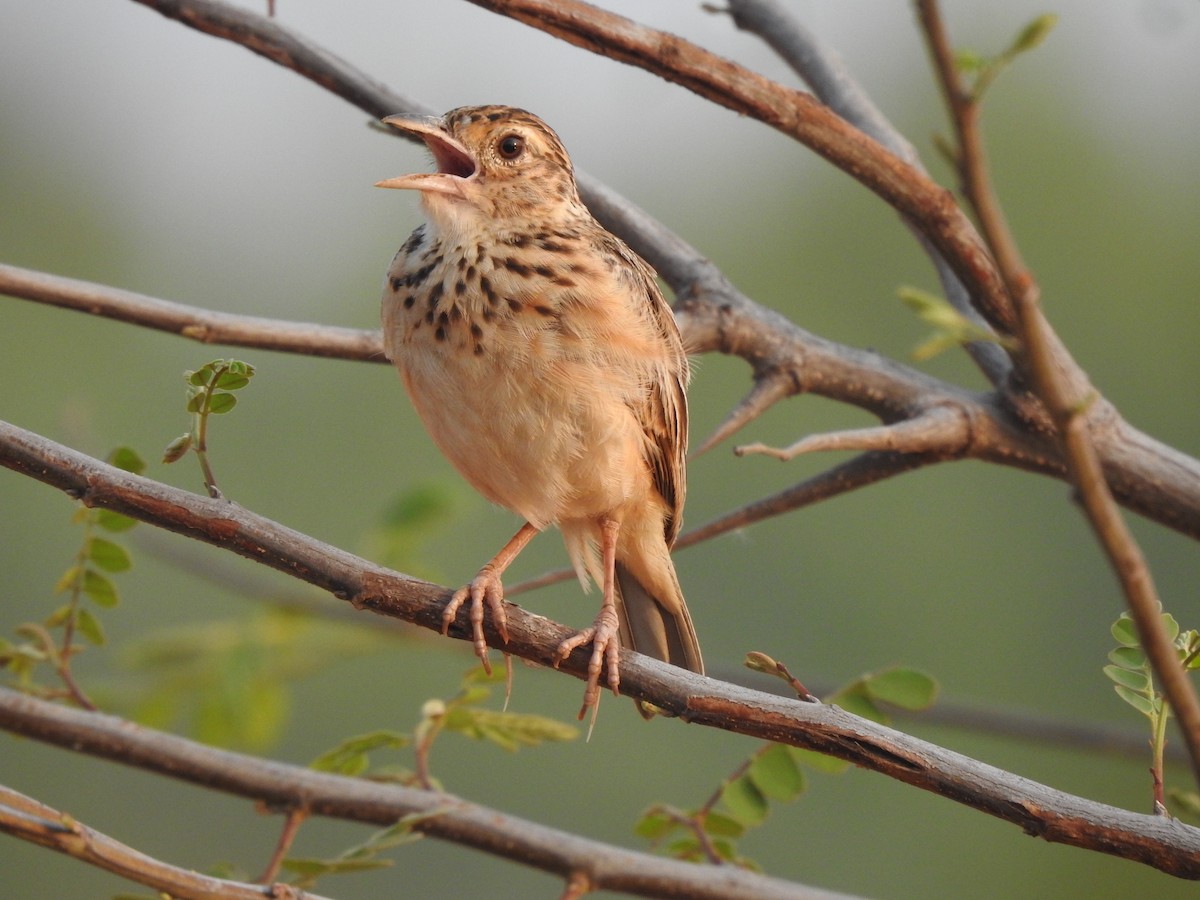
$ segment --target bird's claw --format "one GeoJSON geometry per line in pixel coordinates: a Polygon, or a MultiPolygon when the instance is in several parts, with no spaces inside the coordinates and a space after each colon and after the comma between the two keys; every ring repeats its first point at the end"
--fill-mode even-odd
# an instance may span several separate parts
{"type": "Polygon", "coordinates": [[[471,624],[474,650],[488,676],[492,672],[483,627],[485,608],[491,612],[492,620],[502,639],[507,642],[509,638],[506,613],[503,605],[504,591],[500,575],[489,565],[480,570],[470,583],[458,589],[444,609],[442,617],[442,634],[446,635],[456,619],[458,610],[470,599],[469,620],[471,624]]]}
{"type": "Polygon", "coordinates": [[[619,671],[620,647],[618,636],[618,621],[615,607],[604,606],[593,624],[560,643],[556,655],[556,664],[567,658],[573,650],[591,641],[593,650],[589,660],[583,701],[578,717],[581,721],[590,709],[595,710],[599,702],[601,673],[607,669],[606,683],[615,695],[619,695],[620,675],[619,671]]]}

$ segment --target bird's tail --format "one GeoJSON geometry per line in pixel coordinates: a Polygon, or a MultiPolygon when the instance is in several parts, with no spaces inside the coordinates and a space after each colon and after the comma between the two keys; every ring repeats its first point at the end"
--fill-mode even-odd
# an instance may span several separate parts
{"type": "Polygon", "coordinates": [[[703,660],[691,617],[672,569],[673,596],[655,597],[624,563],[618,561],[615,568],[621,644],[633,650],[700,674],[704,673],[703,660]]]}

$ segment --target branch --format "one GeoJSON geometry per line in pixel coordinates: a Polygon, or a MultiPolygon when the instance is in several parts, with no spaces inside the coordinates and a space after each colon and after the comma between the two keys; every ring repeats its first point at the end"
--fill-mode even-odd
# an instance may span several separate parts
{"type": "MultiPolygon", "coordinates": [[[[181,900],[263,900],[325,900],[318,895],[301,891],[286,884],[254,885],[207,876],[161,862],[82,824],[72,817],[0,785],[0,831],[54,850],[181,900]]],[[[21,696],[5,689],[0,689],[0,695],[21,696]]]]}
{"type": "MultiPolygon", "coordinates": [[[[623,655],[621,691],[683,720],[829,754],[994,815],[1043,838],[1142,862],[1180,877],[1200,878],[1200,831],[1171,820],[1128,812],[1066,794],[855,716],[834,707],[788,700],[707,678],[631,652],[623,655]]],[[[118,469],[7,423],[0,422],[0,464],[60,489],[88,505],[110,509],[232,551],[328,590],[359,608],[402,619],[437,631],[449,590],[383,568],[280,525],[229,502],[182,491],[118,469]]],[[[484,624],[488,645],[545,666],[552,666],[560,643],[572,630],[507,603],[509,641],[504,644],[490,619],[484,624]]],[[[579,647],[559,668],[578,678],[585,679],[590,650],[579,647]]],[[[471,640],[471,629],[463,613],[450,631],[456,639],[471,640]]],[[[137,763],[158,770],[152,757],[137,763]]]]}
{"type": "MultiPolygon", "coordinates": [[[[880,357],[817,338],[737,291],[712,263],[651,217],[584,173],[579,173],[580,192],[601,222],[624,238],[655,267],[677,294],[676,312],[691,351],[716,350],[741,356],[755,368],[757,378],[788,376],[797,391],[809,391],[870,410],[888,423],[922,414],[928,403],[967,403],[963,413],[978,425],[970,456],[1061,477],[1064,470],[1058,445],[1044,433],[1044,423],[1016,393],[984,399],[880,357]]],[[[398,110],[429,112],[425,106],[388,89],[329,52],[271,20],[213,0],[137,0],[163,14],[210,34],[231,40],[289,68],[376,116],[398,110]]],[[[1107,404],[1096,403],[1092,417],[1093,435],[1115,497],[1130,509],[1192,537],[1200,539],[1200,463],[1132,428],[1107,404]]],[[[683,60],[693,60],[692,45],[676,40],[683,60]]],[[[744,73],[755,83],[771,84],[752,73],[744,73]]],[[[775,86],[787,96],[807,96],[775,86]]]]}
{"type": "MultiPolygon", "coordinates": [[[[691,897],[715,900],[850,900],[843,895],[816,890],[731,867],[700,866],[615,847],[490,809],[452,795],[326,773],[206,746],[183,738],[145,728],[114,716],[71,710],[0,687],[0,728],[51,744],[257,801],[275,809],[302,808],[315,815],[386,827],[411,816],[414,831],[569,878],[582,872],[594,890],[620,891],[646,897],[691,897]]],[[[206,897],[285,896],[289,895],[210,893],[206,897]]]]}
{"type": "MultiPolygon", "coordinates": [[[[817,97],[845,120],[876,140],[903,160],[924,171],[915,148],[887,119],[853,77],[838,54],[802,24],[792,8],[785,7],[775,0],[729,0],[729,11],[736,26],[759,36],[810,86],[817,97]]],[[[910,221],[904,220],[935,268],[949,303],[973,323],[986,328],[986,322],[972,304],[970,294],[944,257],[910,221]]],[[[965,348],[993,385],[1003,385],[1012,367],[1009,357],[996,342],[975,341],[965,348]]]]}
{"type": "Polygon", "coordinates": [[[206,344],[220,344],[351,360],[386,362],[379,332],[287,321],[211,311],[98,284],[63,277],[0,263],[0,293],[66,309],[83,312],[174,334],[206,344]]]}
{"type": "Polygon", "coordinates": [[[1050,415],[1062,443],[1070,480],[1076,487],[1087,518],[1120,583],[1141,642],[1175,714],[1191,757],[1194,777],[1200,784],[1200,699],[1161,620],[1162,608],[1149,568],[1110,491],[1090,427],[1090,409],[1101,401],[1081,370],[1062,364],[1066,357],[1041,308],[1039,288],[1023,262],[988,177],[979,117],[979,101],[962,84],[936,0],[918,0],[917,9],[959,140],[958,167],[966,192],[998,261],[1009,293],[1016,298],[1017,326],[1022,341],[1021,368],[1028,372],[1037,396],[1050,415]]]}

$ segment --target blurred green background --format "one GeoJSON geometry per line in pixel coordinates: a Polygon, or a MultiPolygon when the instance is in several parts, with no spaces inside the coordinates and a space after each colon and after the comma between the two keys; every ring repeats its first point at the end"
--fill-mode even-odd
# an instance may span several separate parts
{"type": "MultiPolygon", "coordinates": [[[[373,181],[426,166],[418,150],[370,131],[361,112],[273,64],[120,0],[0,1],[0,260],[217,310],[374,328],[383,270],[418,219],[415,198],[372,189],[373,181]]],[[[938,678],[946,701],[1141,730],[1101,673],[1122,599],[1063,483],[968,462],[932,468],[679,553],[678,567],[713,674],[737,676],[744,653],[758,649],[783,659],[802,680],[831,686],[897,662],[919,667],[938,678]]],[[[997,185],[1055,326],[1097,383],[1135,425],[1193,456],[1199,451],[1200,105],[1200,7],[1184,0],[985,4],[945,3],[956,43],[996,52],[1036,13],[1060,14],[1054,35],[993,87],[984,121],[997,185]]],[[[495,101],[530,107],[557,127],[579,167],[605,180],[713,258],[746,293],[820,335],[904,359],[927,332],[895,298],[900,284],[937,288],[931,271],[894,215],[863,189],[780,136],[641,72],[620,67],[464,3],[279,1],[279,18],[386,83],[436,108],[495,101]]],[[[448,585],[461,583],[508,538],[516,522],[471,493],[430,445],[389,367],[202,346],[174,337],[7,298],[0,302],[0,417],[98,456],[127,443],[151,460],[150,476],[200,491],[195,463],[157,464],[160,449],[187,426],[180,373],[224,354],[250,360],[260,372],[234,415],[214,422],[214,464],[226,494],[250,508],[337,546],[379,556],[378,525],[401,495],[428,491],[441,511],[404,546],[410,570],[448,585]]],[[[269,755],[303,764],[348,735],[380,728],[411,729],[425,698],[451,695],[471,660],[467,646],[310,623],[290,657],[253,652],[263,603],[226,585],[248,577],[266,594],[298,592],[286,578],[142,527],[130,535],[136,569],[118,578],[125,602],[103,616],[112,643],[79,659],[81,678],[116,704],[129,695],[131,647],[166,630],[206,647],[206,621],[234,623],[252,668],[341,660],[311,672],[275,700],[291,711],[269,755]],[[180,552],[222,582],[179,571],[167,552],[180,552]]],[[[809,792],[742,843],[769,873],[831,889],[889,898],[1195,896],[1195,887],[1138,865],[1046,843],[958,805],[857,769],[839,777],[811,776],[809,792]]],[[[629,704],[608,701],[592,740],[509,754],[448,735],[438,744],[433,767],[450,791],[522,816],[633,847],[632,823],[649,802],[698,805],[756,744],[666,720],[643,724],[629,704]]],[[[225,860],[256,874],[279,830],[246,802],[3,735],[0,780],[148,853],[199,870],[225,860]]],[[[945,122],[907,3],[794,3],[799,17],[838,49],[872,95],[945,181],[930,145],[945,122]]],[[[65,495],[0,470],[0,580],[4,634],[58,605],[50,590],[81,539],[65,495]]],[[[322,881],[317,891],[331,896],[556,896],[556,879],[456,847],[427,841],[395,851],[395,869],[322,881]]],[[[911,732],[1059,789],[1139,811],[1149,809],[1148,759],[1119,759],[906,721],[911,732]]],[[[724,445],[691,464],[687,521],[693,526],[822,470],[835,458],[736,459],[724,445]]],[[[0,844],[5,898],[108,896],[131,886],[64,857],[6,838],[0,844]]],[[[790,83],[795,79],[754,39],[693,5],[626,2],[607,6],[677,32],[790,83]]],[[[1156,526],[1134,521],[1167,605],[1187,627],[1200,626],[1196,545],[1156,526]]],[[[813,397],[785,402],[737,438],[783,444],[812,431],[870,423],[865,414],[813,397]]],[[[744,363],[701,357],[692,391],[694,442],[701,441],[749,386],[744,363]]],[[[576,681],[519,666],[513,708],[570,719],[579,697],[576,681]]],[[[524,606],[569,623],[590,622],[596,601],[570,583],[518,599],[524,606]]],[[[367,828],[315,820],[302,829],[296,853],[328,857],[366,837],[367,828]]],[[[546,535],[520,558],[514,579],[563,564],[561,542],[546,535]]],[[[941,378],[983,387],[958,354],[921,365],[941,378]]]]}

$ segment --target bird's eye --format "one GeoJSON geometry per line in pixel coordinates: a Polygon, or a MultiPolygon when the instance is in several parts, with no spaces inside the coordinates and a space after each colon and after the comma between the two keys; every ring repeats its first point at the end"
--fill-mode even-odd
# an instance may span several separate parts
{"type": "Polygon", "coordinates": [[[497,147],[500,156],[507,160],[512,161],[520,157],[524,151],[525,147],[525,142],[523,138],[515,134],[509,134],[499,140],[497,147]]]}

